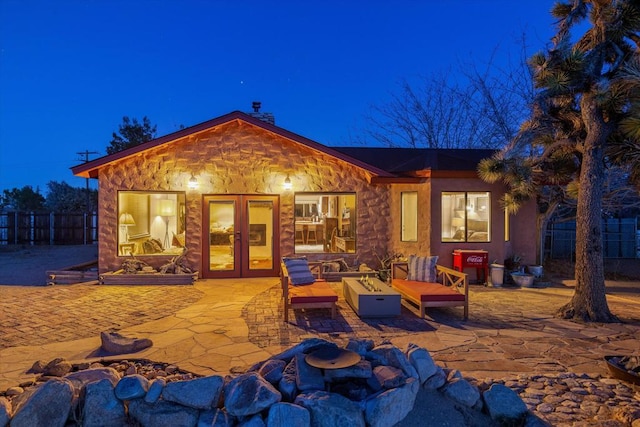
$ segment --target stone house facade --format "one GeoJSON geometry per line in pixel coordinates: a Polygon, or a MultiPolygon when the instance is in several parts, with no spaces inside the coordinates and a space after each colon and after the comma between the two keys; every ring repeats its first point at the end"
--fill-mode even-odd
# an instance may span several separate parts
{"type": "MultiPolygon", "coordinates": [[[[453,248],[486,249],[491,258],[501,260],[513,253],[527,253],[535,259],[535,205],[528,206],[512,219],[512,227],[518,226],[518,234],[505,238],[505,216],[499,205],[503,187],[485,183],[476,176],[475,169],[451,171],[428,169],[394,172],[379,157],[375,162],[349,148],[329,147],[290,132],[250,114],[234,112],[123,151],[76,166],[71,170],[76,176],[99,179],[99,272],[118,270],[126,258],[132,255],[157,268],[187,248],[186,260],[203,278],[273,276],[279,274],[279,260],[282,256],[303,255],[315,260],[345,259],[351,265],[363,263],[378,268],[378,258],[388,252],[440,255],[441,264],[450,265],[453,248]],[[479,205],[480,213],[491,212],[481,233],[483,241],[452,240],[450,234],[466,227],[451,225],[458,220],[443,219],[443,202],[448,205],[455,199],[458,204],[479,205]]],[[[463,212],[467,226],[479,223],[463,212]]]]}

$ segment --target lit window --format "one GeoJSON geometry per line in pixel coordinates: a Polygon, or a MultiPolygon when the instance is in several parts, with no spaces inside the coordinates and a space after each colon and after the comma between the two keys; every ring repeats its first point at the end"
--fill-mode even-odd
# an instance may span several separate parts
{"type": "Polygon", "coordinates": [[[490,242],[490,192],[442,192],[442,242],[490,242]]]}
{"type": "Polygon", "coordinates": [[[356,253],[356,195],[352,193],[296,193],[294,200],[294,229],[295,253],[356,253]]]}
{"type": "Polygon", "coordinates": [[[133,255],[172,255],[182,253],[185,243],[185,193],[168,192],[164,193],[156,193],[136,191],[119,191],[118,196],[118,255],[122,256],[133,255]]]}
{"type": "Polygon", "coordinates": [[[401,241],[417,241],[417,202],[417,192],[401,192],[401,241]]]}

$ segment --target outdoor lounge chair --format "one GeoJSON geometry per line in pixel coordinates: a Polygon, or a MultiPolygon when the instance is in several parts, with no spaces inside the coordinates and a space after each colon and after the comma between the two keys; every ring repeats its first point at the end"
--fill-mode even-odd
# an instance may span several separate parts
{"type": "Polygon", "coordinates": [[[418,306],[420,310],[420,317],[425,318],[426,307],[439,307],[462,306],[464,310],[464,319],[468,319],[468,285],[467,274],[445,267],[436,264],[437,257],[415,257],[411,256],[409,262],[394,262],[391,266],[392,287],[401,294],[403,298],[418,306]],[[425,273],[421,271],[412,271],[412,257],[417,260],[417,264],[423,263],[422,268],[430,270],[425,273]]]}
{"type": "Polygon", "coordinates": [[[281,282],[284,305],[284,321],[288,322],[289,309],[307,309],[326,308],[331,310],[331,319],[335,318],[336,314],[338,297],[337,293],[331,288],[325,280],[316,278],[319,276],[320,263],[310,263],[304,258],[283,258],[281,265],[281,282]],[[317,271],[316,276],[311,272],[312,268],[317,271]]]}

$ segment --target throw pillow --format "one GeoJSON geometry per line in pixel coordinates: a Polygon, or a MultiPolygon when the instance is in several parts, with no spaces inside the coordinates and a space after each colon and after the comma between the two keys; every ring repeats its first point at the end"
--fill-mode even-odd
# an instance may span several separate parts
{"type": "Polygon", "coordinates": [[[178,234],[173,233],[172,246],[175,246],[184,248],[185,246],[185,232],[178,234]]]}
{"type": "Polygon", "coordinates": [[[283,258],[283,261],[286,267],[289,279],[292,285],[302,285],[314,283],[315,279],[309,268],[308,262],[306,258],[283,258]]]}
{"type": "Polygon", "coordinates": [[[411,280],[425,282],[436,282],[437,278],[436,269],[435,267],[438,259],[438,256],[423,257],[414,255],[410,255],[408,261],[408,271],[407,280],[411,280]]]}

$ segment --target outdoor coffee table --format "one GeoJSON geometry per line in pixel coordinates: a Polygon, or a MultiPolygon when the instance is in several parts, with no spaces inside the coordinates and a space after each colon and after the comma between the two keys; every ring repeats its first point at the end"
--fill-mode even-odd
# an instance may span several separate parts
{"type": "Polygon", "coordinates": [[[369,278],[364,280],[357,278],[342,278],[343,290],[343,295],[356,314],[361,317],[382,317],[399,316],[401,312],[401,294],[383,282],[376,278],[369,278]]]}

